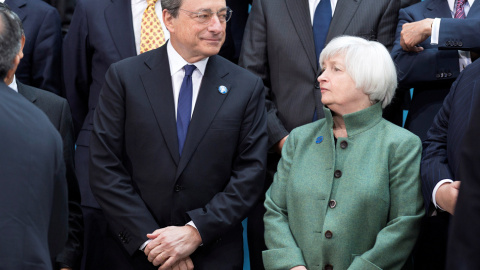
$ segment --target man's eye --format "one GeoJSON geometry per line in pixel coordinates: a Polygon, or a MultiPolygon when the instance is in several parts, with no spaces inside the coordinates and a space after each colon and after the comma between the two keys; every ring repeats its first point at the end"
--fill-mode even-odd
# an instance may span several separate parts
{"type": "Polygon", "coordinates": [[[198,18],[203,20],[204,19],[208,19],[211,15],[207,13],[199,13],[198,16],[198,18]]]}

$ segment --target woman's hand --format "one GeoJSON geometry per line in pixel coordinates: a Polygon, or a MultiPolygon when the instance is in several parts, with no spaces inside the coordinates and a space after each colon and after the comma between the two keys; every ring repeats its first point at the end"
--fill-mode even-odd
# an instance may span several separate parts
{"type": "Polygon", "coordinates": [[[308,269],[304,266],[297,266],[290,269],[291,270],[306,270],[308,269]]]}

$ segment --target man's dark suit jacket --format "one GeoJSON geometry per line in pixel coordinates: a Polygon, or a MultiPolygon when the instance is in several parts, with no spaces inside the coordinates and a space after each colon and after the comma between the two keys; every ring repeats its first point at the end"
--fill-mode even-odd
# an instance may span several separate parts
{"type": "Polygon", "coordinates": [[[456,150],[458,152],[458,179],[462,181],[454,215],[452,220],[451,231],[449,238],[447,262],[447,269],[457,269],[461,270],[480,269],[480,202],[480,175],[479,166],[480,162],[479,145],[477,141],[480,136],[480,69],[480,63],[477,62],[462,73],[456,86],[457,90],[454,99],[466,92],[471,99],[463,99],[468,102],[465,104],[454,103],[454,106],[462,105],[465,115],[469,114],[469,118],[465,123],[463,131],[464,135],[456,150]]]}
{"type": "MultiPolygon", "coordinates": [[[[423,150],[421,166],[422,190],[427,211],[433,206],[431,202],[433,189],[438,182],[444,179],[461,180],[460,175],[460,167],[462,160],[460,151],[463,139],[469,122],[478,119],[472,119],[472,110],[476,104],[475,101],[480,93],[480,85],[478,82],[478,77],[480,73],[480,62],[475,62],[464,70],[453,84],[449,93],[445,99],[442,107],[434,119],[433,124],[427,134],[427,138],[423,144],[423,150]]],[[[447,237],[442,235],[438,235],[435,237],[447,237]]],[[[443,234],[448,234],[446,229],[443,234]]]]}
{"type": "Polygon", "coordinates": [[[69,227],[68,240],[66,245],[62,252],[56,258],[57,262],[77,269],[81,257],[83,245],[83,224],[82,211],[80,207],[80,193],[77,180],[75,175],[74,160],[74,149],[75,151],[74,141],[73,126],[70,109],[66,100],[52,93],[40,89],[25,85],[17,81],[18,92],[44,112],[61,135],[63,143],[63,152],[66,168],[66,177],[68,189],[69,215],[69,227]]]}
{"type": "Polygon", "coordinates": [[[67,189],[61,139],[58,133],[44,113],[20,95],[12,90],[1,81],[0,86],[0,229],[0,269],[34,269],[47,270],[52,269],[52,258],[62,250],[67,238],[68,216],[67,189]]]}
{"type": "Polygon", "coordinates": [[[98,97],[105,78],[105,74],[110,65],[122,59],[136,55],[136,51],[132,21],[131,4],[129,0],[78,0],[69,31],[65,38],[63,48],[63,62],[66,97],[71,108],[74,123],[75,133],[78,137],[76,142],[77,148],[75,159],[82,199],[82,205],[97,208],[98,204],[92,194],[88,182],[88,150],[90,134],[93,127],[93,114],[98,102],[98,97]]]}
{"type": "Polygon", "coordinates": [[[480,49],[480,3],[475,1],[469,12],[466,20],[453,19],[448,4],[447,0],[427,0],[404,9],[400,10],[396,39],[391,55],[397,67],[399,86],[407,89],[414,88],[414,92],[406,122],[405,127],[424,140],[435,116],[439,110],[453,82],[460,74],[458,50],[480,49]],[[403,51],[400,45],[400,34],[403,24],[422,20],[426,18],[442,18],[440,28],[438,45],[431,45],[431,37],[419,44],[424,48],[424,51],[417,53],[403,51]]]}
{"type": "Polygon", "coordinates": [[[61,23],[59,15],[56,9],[42,1],[34,0],[5,0],[5,3],[18,15],[22,22],[26,39],[25,45],[23,50],[24,56],[17,69],[16,74],[17,79],[23,83],[58,94],[60,94],[63,87],[61,79],[61,54],[62,42],[61,23]]]}
{"type": "Polygon", "coordinates": [[[107,72],[105,85],[102,89],[95,115],[91,144],[90,181],[92,189],[104,212],[111,228],[121,244],[129,254],[134,254],[147,239],[145,234],[167,226],[183,226],[192,219],[198,229],[204,243],[191,256],[196,269],[242,269],[243,262],[242,221],[261,195],[265,174],[267,143],[265,103],[262,80],[219,56],[211,56],[208,61],[181,157],[178,150],[173,93],[166,46],[116,63],[107,72]],[[228,94],[221,94],[217,89],[224,85],[228,90],[228,94]]]}
{"type": "Polygon", "coordinates": [[[67,32],[72,18],[76,3],[76,0],[42,0],[45,2],[56,8],[59,13],[61,19],[62,31],[62,35],[64,36],[67,32]]]}

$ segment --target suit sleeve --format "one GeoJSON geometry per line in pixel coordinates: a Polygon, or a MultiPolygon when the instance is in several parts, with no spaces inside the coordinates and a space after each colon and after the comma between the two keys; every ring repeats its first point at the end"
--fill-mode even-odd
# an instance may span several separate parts
{"type": "Polygon", "coordinates": [[[439,40],[438,45],[439,49],[462,50],[476,50],[480,49],[480,18],[465,19],[461,20],[457,19],[446,18],[442,18],[440,23],[439,40]],[[457,43],[452,44],[448,42],[453,42],[452,41],[457,43]]]}
{"type": "Polygon", "coordinates": [[[88,112],[88,108],[89,90],[91,82],[90,70],[90,66],[92,55],[88,37],[88,23],[86,9],[84,5],[84,1],[78,1],[68,33],[65,38],[63,46],[63,62],[65,93],[66,98],[71,108],[75,134],[78,135],[88,112]]]}
{"type": "Polygon", "coordinates": [[[59,95],[62,88],[61,75],[61,53],[62,43],[61,24],[60,17],[56,9],[52,8],[47,11],[42,22],[36,22],[40,24],[40,28],[36,37],[25,37],[28,38],[35,38],[34,52],[32,54],[31,79],[32,86],[52,92],[59,95]]]}
{"type": "Polygon", "coordinates": [[[55,137],[56,141],[54,146],[56,150],[51,153],[55,153],[56,165],[53,183],[53,194],[52,209],[50,218],[50,222],[48,230],[48,238],[49,250],[52,257],[61,252],[67,239],[68,217],[68,205],[67,182],[65,179],[65,166],[61,149],[61,143],[59,135],[55,137]]]}
{"type": "Polygon", "coordinates": [[[407,52],[403,50],[400,44],[401,32],[403,24],[410,23],[415,21],[412,16],[406,9],[401,9],[399,15],[399,19],[394,46],[391,52],[391,55],[397,67],[399,86],[408,88],[415,87],[416,84],[435,81],[447,80],[451,80],[457,77],[460,73],[458,60],[459,58],[457,50],[439,50],[437,45],[430,45],[430,37],[419,45],[425,48],[420,52],[407,52]],[[438,74],[447,74],[447,76],[441,76],[438,74]]]}
{"type": "Polygon", "coordinates": [[[252,5],[252,7],[245,30],[239,62],[239,65],[261,77],[265,86],[266,95],[265,104],[267,111],[268,146],[271,147],[283,138],[289,134],[282,122],[278,117],[278,112],[275,104],[273,100],[273,91],[271,88],[271,83],[270,72],[267,49],[267,28],[265,16],[263,12],[261,0],[255,0],[252,5]]]}
{"type": "MultiPolygon", "coordinates": [[[[94,116],[94,125],[90,142],[90,151],[89,176],[91,188],[106,217],[113,232],[119,232],[119,236],[127,251],[132,255],[147,240],[146,233],[155,231],[159,226],[143,201],[132,185],[131,176],[124,165],[125,115],[125,90],[114,63],[106,73],[105,81],[94,116]]],[[[218,229],[214,227],[212,231],[218,229]]]]}
{"type": "Polygon", "coordinates": [[[390,161],[390,201],[389,216],[387,224],[378,234],[373,248],[359,256],[355,257],[348,270],[358,269],[401,269],[413,249],[420,231],[421,220],[424,215],[423,202],[421,194],[420,173],[421,143],[418,137],[410,135],[402,142],[398,145],[393,154],[390,161]]]}
{"type": "Polygon", "coordinates": [[[218,237],[227,232],[235,226],[238,226],[257,202],[261,195],[265,177],[267,145],[266,118],[264,99],[264,89],[263,84],[259,78],[254,86],[251,96],[244,113],[240,131],[239,142],[236,149],[236,155],[233,160],[232,171],[230,179],[223,191],[216,194],[204,207],[188,211],[187,213],[197,227],[205,245],[214,242],[218,237]]]}
{"type": "Polygon", "coordinates": [[[427,133],[427,138],[423,143],[423,150],[421,166],[422,190],[424,198],[425,208],[428,214],[432,201],[432,197],[433,191],[438,182],[444,179],[453,179],[453,174],[450,169],[448,162],[447,143],[447,138],[451,105],[453,100],[456,87],[458,80],[452,85],[449,93],[445,99],[442,107],[435,117],[432,125],[427,133]]]}
{"type": "Polygon", "coordinates": [[[74,161],[74,135],[72,119],[70,109],[66,100],[64,100],[61,107],[59,131],[63,141],[63,151],[66,168],[66,174],[68,190],[68,203],[69,213],[68,224],[69,226],[67,242],[62,252],[57,256],[56,261],[65,265],[75,268],[79,265],[83,250],[83,217],[80,205],[80,192],[78,182],[75,174],[74,161]]]}

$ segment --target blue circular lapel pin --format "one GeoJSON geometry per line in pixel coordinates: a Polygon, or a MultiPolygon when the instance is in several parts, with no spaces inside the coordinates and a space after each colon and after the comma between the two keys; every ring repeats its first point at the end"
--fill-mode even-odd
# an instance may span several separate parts
{"type": "Polygon", "coordinates": [[[322,142],[323,140],[323,136],[318,137],[316,139],[316,143],[318,144],[322,142]]]}
{"type": "Polygon", "coordinates": [[[220,85],[218,89],[219,93],[224,94],[226,94],[228,91],[227,87],[226,87],[222,85],[221,87],[220,85]]]}

